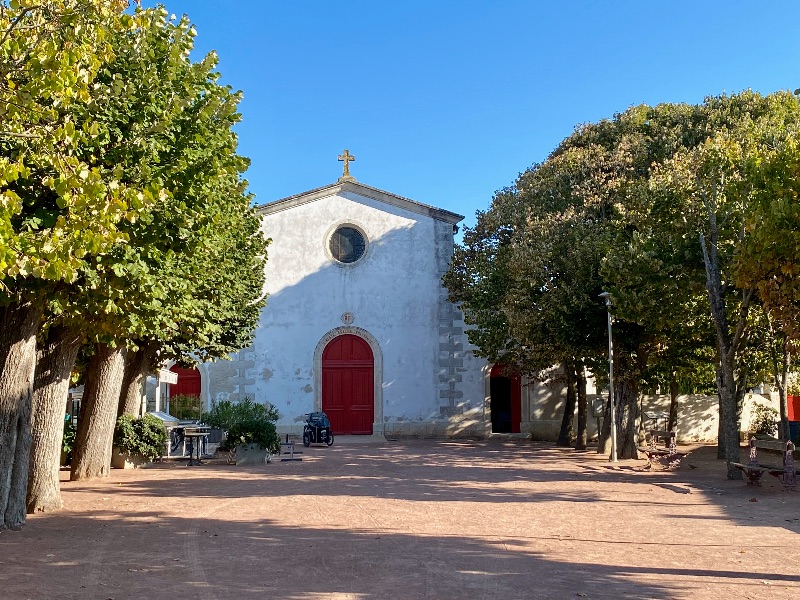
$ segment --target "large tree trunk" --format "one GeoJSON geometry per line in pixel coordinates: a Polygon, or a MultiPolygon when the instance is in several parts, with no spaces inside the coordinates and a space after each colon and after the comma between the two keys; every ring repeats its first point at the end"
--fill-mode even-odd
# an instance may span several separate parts
{"type": "Polygon", "coordinates": [[[565,362],[564,369],[566,379],[567,393],[559,436],[557,442],[557,446],[566,447],[570,447],[573,428],[573,422],[576,403],[576,398],[575,371],[573,361],[570,360],[565,362]]]}
{"type": "Polygon", "coordinates": [[[706,273],[706,289],[708,294],[710,310],[716,333],[718,362],[717,383],[719,398],[719,422],[718,456],[726,461],[728,479],[743,479],[742,473],[731,464],[741,462],[739,437],[741,406],[745,391],[747,375],[740,365],[740,357],[746,346],[749,307],[754,293],[752,289],[743,291],[735,324],[732,329],[728,321],[727,302],[728,284],[723,284],[718,251],[718,227],[715,209],[716,198],[706,199],[710,239],[706,240],[705,234],[700,233],[700,241],[706,273]]]}
{"type": "Polygon", "coordinates": [[[114,429],[119,402],[121,384],[124,373],[124,347],[113,347],[103,344],[95,344],[95,354],[91,357],[88,367],[80,411],[71,471],[71,480],[79,480],[109,476],[114,429]]]}
{"type": "Polygon", "coordinates": [[[638,381],[626,378],[619,378],[615,387],[617,411],[618,455],[619,459],[638,459],[638,431],[639,409],[639,390],[638,381]]]}
{"type": "Polygon", "coordinates": [[[25,509],[31,437],[31,407],[36,356],[36,335],[39,329],[42,313],[41,308],[29,302],[24,302],[0,307],[0,528],[18,529],[24,524],[26,515],[25,509]]]}
{"type": "Polygon", "coordinates": [[[717,382],[719,391],[720,407],[720,446],[724,452],[723,458],[727,464],[727,478],[732,479],[742,479],[742,473],[730,463],[740,462],[740,424],[741,408],[744,395],[743,381],[738,381],[731,365],[723,363],[718,372],[717,382]]]}
{"type": "Polygon", "coordinates": [[[679,390],[677,381],[672,377],[669,384],[670,401],[668,423],[667,429],[671,432],[675,430],[677,425],[678,411],[678,394],[679,390]]]}
{"type": "Polygon", "coordinates": [[[124,377],[123,376],[117,417],[125,414],[135,417],[141,416],[142,410],[142,401],[147,374],[149,372],[153,356],[152,346],[143,345],[136,351],[128,351],[125,356],[124,377]]]}
{"type": "Polygon", "coordinates": [[[65,405],[68,394],[71,375],[83,337],[81,333],[65,326],[55,326],[50,329],[46,340],[38,354],[33,391],[32,442],[27,497],[27,512],[58,510],[62,507],[59,478],[60,458],[65,420],[65,405]]]}
{"type": "Polygon", "coordinates": [[[610,399],[606,397],[603,413],[601,429],[598,433],[598,439],[597,454],[609,454],[611,450],[610,436],[611,432],[611,422],[610,399]]]}
{"type": "Polygon", "coordinates": [[[583,361],[579,360],[576,364],[576,376],[577,398],[578,415],[577,422],[577,433],[575,450],[586,450],[587,446],[587,423],[588,401],[586,390],[587,385],[583,361]]]}

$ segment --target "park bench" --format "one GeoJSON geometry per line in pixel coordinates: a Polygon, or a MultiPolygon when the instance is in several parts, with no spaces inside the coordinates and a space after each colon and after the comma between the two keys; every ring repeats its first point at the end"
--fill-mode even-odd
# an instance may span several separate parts
{"type": "Polygon", "coordinates": [[[644,468],[647,470],[652,469],[655,464],[659,465],[665,470],[673,468],[678,468],[683,458],[690,453],[677,451],[676,438],[676,433],[673,431],[657,430],[652,430],[648,433],[649,441],[647,447],[640,447],[639,450],[646,455],[648,463],[644,468]]]}
{"type": "Polygon", "coordinates": [[[750,456],[748,464],[736,463],[730,464],[740,470],[746,475],[748,480],[746,486],[761,486],[760,480],[765,472],[777,477],[782,483],[785,490],[790,491],[797,491],[797,479],[800,472],[796,467],[794,460],[794,444],[790,441],[785,442],[781,440],[758,440],[754,437],[750,438],[750,456]],[[758,457],[758,448],[765,449],[783,451],[783,466],[760,464],[758,457]]]}

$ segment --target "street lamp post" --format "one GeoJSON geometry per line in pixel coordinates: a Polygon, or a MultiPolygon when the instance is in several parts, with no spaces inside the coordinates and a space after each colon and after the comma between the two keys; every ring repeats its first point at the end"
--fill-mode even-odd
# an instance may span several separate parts
{"type": "Polygon", "coordinates": [[[609,292],[602,292],[599,296],[605,299],[607,311],[608,334],[609,356],[609,391],[610,413],[611,427],[610,425],[611,447],[611,452],[610,461],[615,463],[618,462],[617,455],[616,414],[614,396],[613,361],[612,321],[610,310],[611,303],[609,292]]]}

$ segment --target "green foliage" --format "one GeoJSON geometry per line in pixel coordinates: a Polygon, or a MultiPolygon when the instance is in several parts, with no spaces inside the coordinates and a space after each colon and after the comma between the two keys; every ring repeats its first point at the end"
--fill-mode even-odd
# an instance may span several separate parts
{"type": "Polygon", "coordinates": [[[76,436],[77,429],[76,425],[71,422],[71,420],[65,420],[62,441],[62,453],[64,454],[65,460],[64,464],[68,466],[71,462],[76,436]]]}
{"type": "Polygon", "coordinates": [[[750,428],[750,433],[773,436],[776,433],[778,424],[780,421],[778,411],[769,406],[760,403],[754,405],[751,415],[750,428]]]}
{"type": "Polygon", "coordinates": [[[163,455],[168,437],[162,421],[153,415],[148,415],[138,418],[134,418],[129,415],[121,415],[117,421],[114,434],[114,445],[118,447],[121,452],[133,455],[139,455],[151,461],[163,455]]]}
{"type": "MultiPolygon", "coordinates": [[[[602,372],[604,307],[597,297],[601,290],[611,293],[617,387],[680,385],[685,389],[701,389],[713,376],[720,399],[721,443],[730,462],[738,460],[738,415],[750,378],[765,372],[765,353],[757,350],[759,298],[788,338],[800,337],[798,243],[800,182],[800,101],[792,93],[780,92],[764,96],[750,92],[708,98],[699,105],[669,104],[633,107],[609,119],[579,126],[546,160],[522,173],[512,187],[497,193],[488,212],[479,213],[475,229],[465,229],[463,246],[456,248],[451,268],[443,279],[451,300],[460,303],[467,322],[476,326],[469,338],[489,360],[536,372],[545,362],[567,362],[572,355],[602,372]]],[[[635,413],[635,398],[628,394],[629,415],[635,413]]]]}
{"type": "Polygon", "coordinates": [[[744,217],[747,236],[743,249],[736,257],[736,268],[737,284],[744,287],[755,287],[766,309],[792,342],[800,341],[800,261],[797,250],[800,240],[800,144],[800,137],[796,130],[784,139],[778,141],[777,148],[753,167],[754,187],[752,198],[752,210],[744,217]]]}
{"type": "MultiPolygon", "coordinates": [[[[102,50],[91,56],[92,68],[82,73],[87,85],[76,87],[82,99],[63,103],[58,114],[69,142],[44,144],[70,155],[65,160],[73,182],[64,183],[48,158],[28,150],[29,138],[7,139],[9,156],[24,154],[27,162],[8,181],[9,193],[20,199],[7,214],[0,201],[0,303],[32,291],[49,305],[48,319],[84,332],[91,341],[156,349],[162,358],[223,358],[249,344],[264,303],[263,286],[267,244],[242,175],[250,162],[236,153],[237,139],[232,127],[241,119],[236,107],[242,95],[219,83],[214,52],[194,63],[190,58],[196,33],[188,17],[171,18],[163,7],[123,12],[104,8],[128,3],[87,0],[61,0],[67,4],[99,5],[103,19],[91,13],[102,25],[102,50]],[[53,266],[60,252],[48,235],[57,237],[58,244],[69,242],[67,267],[55,267],[52,274],[35,254],[45,250],[53,266]],[[2,268],[4,250],[21,247],[24,251],[8,269],[2,268]],[[2,218],[7,215],[15,236],[32,236],[28,244],[3,235],[2,218]],[[103,239],[84,239],[96,230],[103,232],[103,239]],[[35,278],[68,282],[42,282],[35,278]]],[[[5,155],[0,130],[0,159],[5,155]]],[[[0,193],[4,183],[0,171],[0,193]]]]}
{"type": "Polygon", "coordinates": [[[212,405],[212,409],[204,417],[205,424],[222,429],[227,432],[226,444],[228,448],[241,444],[257,444],[271,452],[279,452],[280,440],[276,431],[275,422],[280,417],[277,411],[272,405],[263,405],[255,402],[248,397],[238,402],[224,401],[216,402],[212,405]]]}
{"type": "Polygon", "coordinates": [[[176,395],[170,397],[169,403],[170,405],[170,414],[175,417],[181,420],[200,420],[202,417],[202,412],[203,404],[201,399],[196,396],[176,395]]]}
{"type": "Polygon", "coordinates": [[[87,255],[96,255],[126,238],[117,228],[119,220],[133,218],[131,211],[146,204],[151,191],[125,184],[110,171],[88,161],[81,149],[92,144],[103,132],[92,119],[76,121],[76,113],[95,102],[93,80],[114,54],[109,38],[132,27],[132,17],[124,12],[127,2],[120,0],[55,0],[44,3],[4,2],[0,15],[0,71],[5,85],[0,86],[0,264],[0,290],[24,288],[37,281],[75,281],[87,255]]]}
{"type": "Polygon", "coordinates": [[[76,116],[76,121],[98,123],[102,133],[80,149],[86,160],[121,177],[128,185],[151,190],[159,202],[139,205],[136,218],[122,227],[128,243],[116,245],[103,256],[86,262],[77,283],[56,296],[53,311],[84,328],[90,320],[90,333],[102,341],[126,339],[128,346],[157,346],[162,359],[221,358],[249,344],[263,304],[263,270],[267,244],[259,230],[260,222],[242,176],[250,161],[236,154],[237,139],[231,128],[241,119],[236,110],[241,94],[217,83],[216,58],[213,52],[194,64],[189,58],[196,33],[187,17],[174,19],[162,8],[134,11],[134,27],[110,37],[115,56],[98,73],[92,90],[97,99],[76,116]]]}

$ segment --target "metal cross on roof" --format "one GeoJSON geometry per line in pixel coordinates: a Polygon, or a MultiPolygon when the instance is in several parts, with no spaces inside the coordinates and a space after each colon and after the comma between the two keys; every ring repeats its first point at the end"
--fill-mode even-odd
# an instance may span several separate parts
{"type": "Polygon", "coordinates": [[[348,149],[345,149],[343,154],[338,156],[338,160],[344,162],[343,176],[338,180],[343,181],[355,181],[355,178],[350,175],[349,166],[349,162],[354,161],[355,157],[349,153],[348,149]]]}

